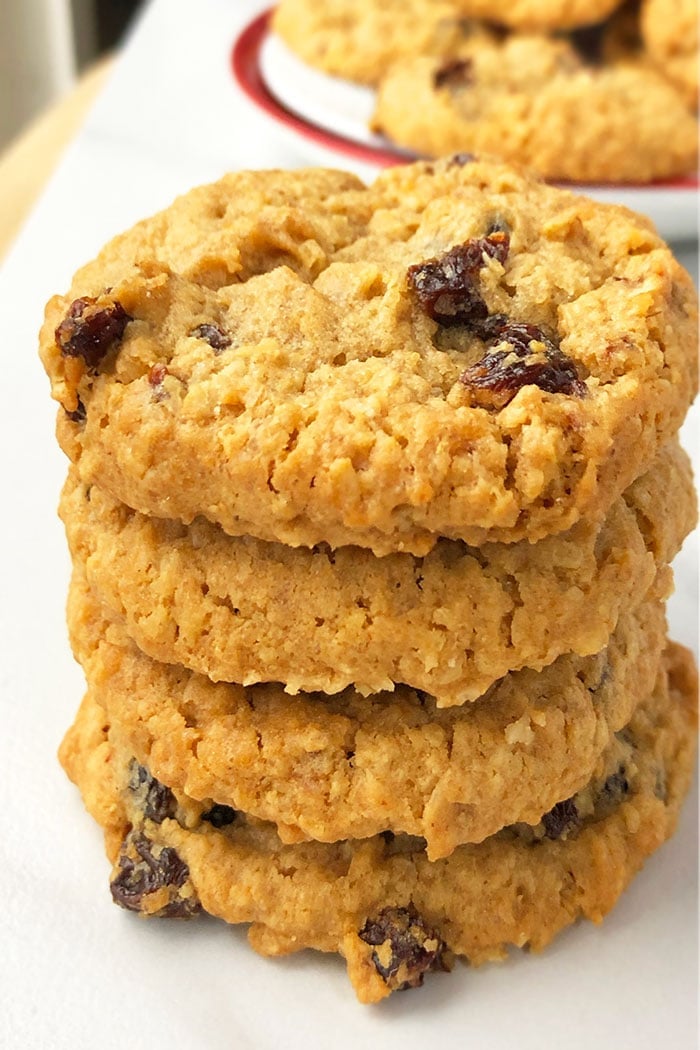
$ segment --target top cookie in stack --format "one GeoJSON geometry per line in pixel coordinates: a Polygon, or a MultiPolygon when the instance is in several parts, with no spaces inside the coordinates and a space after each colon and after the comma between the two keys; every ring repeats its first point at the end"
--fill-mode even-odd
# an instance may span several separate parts
{"type": "Polygon", "coordinates": [[[121,237],[79,273],[69,294],[50,301],[42,339],[43,359],[60,405],[59,438],[83,479],[145,514],[191,521],[201,514],[231,534],[309,547],[321,542],[368,547],[378,556],[401,550],[424,556],[441,536],[474,544],[541,539],[569,528],[582,518],[598,521],[676,432],[695,393],[695,296],[690,279],[648,223],[631,213],[563,193],[503,164],[460,158],[390,170],[367,189],[353,177],[330,172],[235,174],[185,197],[121,237]]]}
{"type": "Polygon", "coordinates": [[[434,156],[456,151],[490,152],[510,160],[530,165],[546,178],[584,182],[644,182],[692,172],[697,162],[697,2],[665,0],[599,0],[595,3],[533,0],[512,3],[503,0],[282,0],[272,24],[286,44],[312,67],[378,89],[372,126],[397,145],[421,155],[434,156]]]}
{"type": "Polygon", "coordinates": [[[666,643],[664,613],[672,559],[696,518],[689,466],[675,439],[696,385],[696,299],[690,279],[644,219],[549,187],[503,163],[461,156],[386,172],[368,189],[351,176],[329,171],[238,173],[189,194],[111,243],[48,308],[40,348],[59,407],[58,436],[72,463],[61,506],[75,565],[69,607],[71,641],[88,679],[88,695],[61,751],[62,761],[107,835],[114,900],[142,914],[191,915],[201,907],[231,922],[250,922],[253,947],[274,955],[308,946],[344,954],[359,997],[371,1002],[464,954],[474,962],[502,956],[509,944],[541,946],[581,914],[600,920],[646,857],[672,832],[691,771],[694,723],[692,662],[666,643]]]}

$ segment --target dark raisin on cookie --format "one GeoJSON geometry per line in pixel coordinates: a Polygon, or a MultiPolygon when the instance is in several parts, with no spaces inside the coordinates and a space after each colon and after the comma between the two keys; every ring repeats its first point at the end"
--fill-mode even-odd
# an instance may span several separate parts
{"type": "Polygon", "coordinates": [[[484,341],[494,344],[494,348],[460,375],[459,382],[469,390],[475,405],[491,409],[500,409],[506,406],[523,386],[536,385],[545,392],[583,397],[588,390],[579,376],[573,361],[563,353],[556,342],[535,325],[512,321],[502,314],[491,314],[477,286],[478,274],[489,257],[504,265],[510,251],[510,233],[505,219],[495,217],[485,237],[472,239],[451,249],[443,255],[408,268],[408,280],[423,310],[443,327],[464,326],[484,341]]]}
{"type": "Polygon", "coordinates": [[[546,837],[553,840],[559,839],[579,826],[580,820],[577,807],[572,797],[558,803],[547,813],[543,816],[541,821],[546,837]]]}
{"type": "Polygon", "coordinates": [[[202,340],[208,343],[208,345],[218,353],[230,346],[232,341],[230,336],[221,328],[212,324],[205,323],[196,327],[190,334],[191,336],[202,340]]]}
{"type": "Polygon", "coordinates": [[[202,813],[201,820],[210,823],[214,828],[219,829],[234,823],[238,815],[236,810],[232,807],[222,804],[214,804],[210,809],[202,813]]]}
{"type": "Polygon", "coordinates": [[[470,59],[457,59],[446,62],[433,73],[433,81],[435,89],[461,87],[468,86],[473,82],[472,63],[470,59]]]}
{"type": "Polygon", "coordinates": [[[201,911],[201,905],[192,892],[185,892],[190,870],[173,848],[158,846],[139,831],[132,829],[125,838],[110,884],[111,895],[115,903],[127,910],[165,917],[188,918],[201,911]],[[167,891],[168,900],[155,910],[148,907],[148,897],[163,890],[167,891]]]}
{"type": "Polygon", "coordinates": [[[603,63],[604,55],[604,36],[605,28],[604,23],[572,29],[567,35],[576,53],[583,62],[590,66],[598,66],[603,63]]]}
{"type": "Polygon", "coordinates": [[[626,769],[624,765],[620,765],[618,769],[606,779],[601,790],[601,794],[606,802],[613,804],[619,804],[629,792],[630,787],[628,779],[626,775],[626,769]]]}
{"type": "Polygon", "coordinates": [[[483,407],[500,409],[509,403],[521,388],[527,385],[535,385],[545,392],[583,397],[587,393],[586,386],[579,377],[575,365],[543,331],[533,325],[508,321],[497,315],[485,319],[479,334],[482,338],[496,342],[497,346],[460,375],[459,382],[469,389],[476,403],[483,407]]]}
{"type": "Polygon", "coordinates": [[[422,309],[434,320],[444,326],[477,325],[488,317],[488,309],[476,284],[479,272],[485,264],[486,258],[492,258],[504,264],[509,253],[510,239],[508,232],[497,230],[482,238],[476,238],[454,247],[441,256],[408,268],[408,279],[422,309]]]}
{"type": "Polygon", "coordinates": [[[70,412],[66,410],[66,415],[68,419],[75,423],[80,424],[84,423],[87,417],[86,407],[80,398],[78,398],[76,409],[70,412]]]}
{"type": "Polygon", "coordinates": [[[400,990],[421,986],[426,972],[451,969],[452,955],[437,931],[430,927],[419,914],[413,904],[409,903],[408,907],[388,907],[381,910],[376,917],[368,919],[358,934],[361,940],[374,948],[371,958],[378,973],[392,990],[400,990]]]}
{"type": "Polygon", "coordinates": [[[336,561],[335,552],[331,546],[323,540],[311,547],[311,553],[314,555],[319,555],[321,554],[325,556],[330,564],[334,565],[336,561]]]}
{"type": "Polygon", "coordinates": [[[176,800],[171,790],[152,776],[148,770],[133,759],[130,764],[128,786],[134,797],[135,804],[144,817],[160,824],[166,819],[174,816],[177,806],[176,800]]]}
{"type": "Polygon", "coordinates": [[[57,327],[55,333],[56,341],[62,355],[68,357],[80,357],[90,371],[96,372],[104,358],[112,347],[122,340],[126,326],[132,319],[126,312],[120,302],[104,295],[98,298],[92,297],[82,297],[73,301],[66,316],[57,327]]]}
{"type": "Polygon", "coordinates": [[[447,166],[450,167],[463,167],[476,161],[476,155],[468,152],[460,152],[452,155],[449,160],[447,166]]]}

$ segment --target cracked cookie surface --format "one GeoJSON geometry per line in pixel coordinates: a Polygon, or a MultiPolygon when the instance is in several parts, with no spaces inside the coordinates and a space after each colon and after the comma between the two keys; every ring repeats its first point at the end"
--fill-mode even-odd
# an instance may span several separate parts
{"type": "Polygon", "coordinates": [[[516,825],[476,845],[461,846],[447,859],[429,862],[421,840],[407,836],[378,836],[362,842],[282,844],[273,828],[237,814],[222,828],[212,825],[210,809],[175,793],[175,817],[143,810],[143,793],[132,791],[134,765],[103,709],[88,697],[60,750],[67,774],[78,784],[89,812],[105,829],[108,852],[117,877],[134,828],[144,851],[157,859],[168,849],[167,875],[158,875],[158,885],[177,873],[192,912],[194,896],[204,910],[231,923],[250,922],[249,941],[258,952],[277,956],[307,947],[343,954],[358,997],[365,1002],[377,1001],[405,983],[415,986],[429,969],[449,969],[452,954],[466,957],[474,965],[504,956],[511,945],[541,950],[562,929],[582,916],[600,922],[650,854],[673,833],[693,767],[697,718],[697,678],[688,652],[672,645],[651,697],[639,707],[627,729],[619,735],[611,764],[598,767],[589,785],[535,828],[516,825]]]}
{"type": "Polygon", "coordinates": [[[621,208],[601,205],[547,186],[501,163],[460,159],[391,169],[365,189],[351,176],[321,171],[237,173],[191,193],[110,244],[96,261],[78,273],[70,293],[49,302],[40,348],[59,407],[58,435],[82,478],[143,513],[189,521],[201,514],[230,532],[298,546],[357,544],[383,554],[401,550],[424,555],[441,535],[478,545],[489,540],[537,539],[569,528],[582,517],[599,519],[676,431],[694,394],[696,379],[696,295],[689,277],[646,221],[621,208]],[[84,357],[69,350],[60,326],[80,299],[91,328],[118,303],[129,319],[119,339],[103,340],[84,357]]]}

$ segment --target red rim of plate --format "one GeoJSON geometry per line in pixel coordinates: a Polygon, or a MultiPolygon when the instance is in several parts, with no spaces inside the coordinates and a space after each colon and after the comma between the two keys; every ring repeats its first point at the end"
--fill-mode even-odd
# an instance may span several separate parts
{"type": "MultiPolygon", "coordinates": [[[[231,67],[235,80],[248,99],[272,118],[291,129],[303,137],[323,147],[372,165],[386,167],[410,162],[406,156],[391,150],[362,144],[308,122],[285,107],[269,90],[262,76],[260,61],[260,53],[265,39],[269,31],[269,24],[273,8],[269,8],[247,25],[234,42],[231,53],[231,67]]],[[[599,188],[613,188],[617,185],[622,189],[663,189],[698,190],[698,176],[680,178],[647,184],[599,184],[599,188]]]]}
{"type": "Polygon", "coordinates": [[[267,34],[273,8],[270,8],[253,20],[242,32],[234,43],[231,55],[232,71],[239,86],[248,98],[272,118],[292,129],[305,138],[317,144],[366,163],[387,167],[406,162],[406,157],[392,151],[366,146],[312,124],[285,108],[269,90],[263,78],[260,65],[260,52],[267,34]]]}

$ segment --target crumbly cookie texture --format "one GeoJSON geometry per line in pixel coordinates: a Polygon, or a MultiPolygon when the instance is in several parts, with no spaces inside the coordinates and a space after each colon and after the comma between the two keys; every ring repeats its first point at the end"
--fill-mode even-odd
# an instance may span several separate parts
{"type": "Polygon", "coordinates": [[[190,802],[153,778],[111,735],[109,717],[88,697],[60,750],[66,773],[78,784],[88,809],[105,829],[109,854],[114,864],[111,887],[116,902],[142,914],[192,915],[198,907],[231,923],[250,922],[251,946],[265,955],[279,955],[307,947],[343,954],[357,995],[364,1002],[377,1002],[395,989],[419,985],[427,971],[450,968],[452,955],[465,956],[473,964],[504,957],[510,945],[540,950],[563,928],[582,916],[600,922],[648,856],[672,834],[691,775],[695,748],[697,683],[691,656],[673,646],[650,700],[639,707],[628,727],[618,736],[612,764],[600,767],[585,790],[555,807],[536,828],[516,824],[479,844],[462,846],[447,859],[429,862],[420,839],[385,835],[362,841],[283,845],[273,829],[228,809],[190,802]]]}
{"type": "Polygon", "coordinates": [[[272,17],[272,28],[304,62],[327,73],[364,84],[376,84],[391,63],[407,55],[424,54],[448,54],[459,46],[463,36],[459,11],[454,0],[368,0],[359,3],[355,0],[281,0],[272,17]]]}
{"type": "Polygon", "coordinates": [[[517,34],[505,36],[482,26],[467,39],[455,57],[415,56],[392,66],[380,84],[372,127],[386,134],[391,140],[422,155],[435,156],[456,151],[489,152],[530,166],[545,178],[578,182],[644,182],[691,173],[697,164],[698,121],[677,89],[644,59],[625,58],[613,63],[591,61],[569,39],[517,34]]]}
{"type": "Polygon", "coordinates": [[[666,635],[662,603],[645,603],[636,614],[625,613],[606,649],[594,657],[563,656],[542,672],[524,671],[507,676],[476,703],[446,711],[437,709],[434,699],[401,686],[393,693],[361,698],[353,689],[333,697],[316,694],[289,697],[279,685],[242,686],[212,682],[196,674],[152,661],[139,652],[120,627],[107,621],[77,575],[69,598],[69,622],[73,646],[97,702],[121,725],[131,750],[156,777],[196,799],[210,798],[276,824],[284,841],[363,838],[386,830],[424,836],[430,858],[447,855],[462,842],[479,841],[516,820],[535,824],[544,812],[585,785],[612,735],[626,723],[655,678],[666,635]]]}
{"type": "Polygon", "coordinates": [[[567,533],[532,543],[492,544],[476,549],[442,539],[424,559],[401,553],[378,559],[362,548],[291,548],[246,537],[233,538],[202,518],[189,525],[139,515],[70,473],[60,504],[72,556],[100,602],[148,655],[157,660],[185,666],[216,681],[282,683],[287,691],[337,692],[351,685],[363,695],[392,689],[399,682],[438,696],[443,707],[477,698],[498,678],[523,666],[542,668],[567,651],[589,656],[604,648],[622,610],[636,608],[654,581],[661,596],[667,567],[696,520],[695,496],[688,457],[675,442],[659,454],[650,473],[637,480],[613,506],[601,526],[581,521],[567,533]]]}
{"type": "Polygon", "coordinates": [[[697,0],[643,0],[641,8],[641,23],[644,40],[649,53],[659,68],[682,92],[687,104],[696,110],[698,106],[698,26],[699,14],[697,0]]]}
{"type": "Polygon", "coordinates": [[[696,296],[691,280],[644,218],[551,188],[500,162],[463,157],[387,170],[367,189],[350,176],[317,170],[234,174],[182,197],[169,209],[118,238],[78,274],[68,295],[49,301],[40,349],[59,407],[59,439],[83,477],[140,512],[191,522],[199,514],[230,532],[295,545],[356,544],[384,554],[399,550],[425,555],[439,534],[478,545],[490,540],[537,539],[569,528],[582,517],[600,518],[677,430],[694,392],[697,374],[696,296]]]}

